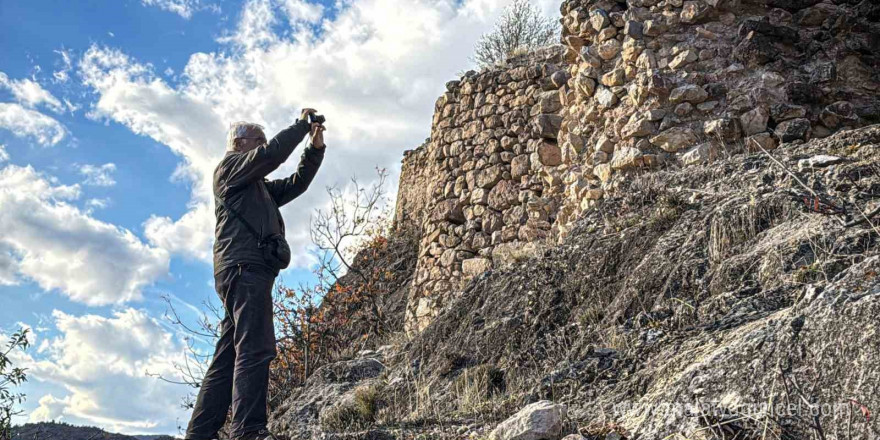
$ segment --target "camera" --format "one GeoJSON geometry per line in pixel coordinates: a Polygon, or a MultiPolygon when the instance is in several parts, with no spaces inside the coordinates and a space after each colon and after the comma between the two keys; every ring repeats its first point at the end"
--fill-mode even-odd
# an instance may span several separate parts
{"type": "Polygon", "coordinates": [[[311,124],[313,123],[324,124],[326,120],[324,116],[322,115],[313,114],[309,114],[309,123],[311,124]]]}

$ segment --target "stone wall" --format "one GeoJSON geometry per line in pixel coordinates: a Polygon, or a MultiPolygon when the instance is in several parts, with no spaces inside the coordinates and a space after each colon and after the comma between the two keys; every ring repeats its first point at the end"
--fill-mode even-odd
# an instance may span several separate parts
{"type": "Polygon", "coordinates": [[[437,102],[430,140],[417,150],[406,152],[395,222],[410,222],[421,229],[420,253],[408,304],[406,330],[420,331],[469,278],[512,259],[537,242],[562,240],[581,212],[595,207],[630,174],[666,167],[680,167],[747,151],[772,150],[781,142],[797,142],[880,121],[880,56],[880,7],[868,1],[696,0],[568,0],[561,5],[564,45],[510,60],[505,66],[465,76],[447,84],[447,91],[437,102]]]}
{"type": "Polygon", "coordinates": [[[564,119],[559,137],[564,156],[571,159],[569,195],[573,196],[559,216],[561,226],[598,202],[577,203],[584,200],[583,194],[612,190],[628,171],[694,164],[746,150],[771,150],[781,143],[827,136],[836,131],[877,122],[880,116],[877,94],[880,89],[880,7],[870,1],[768,0],[630,0],[626,1],[568,0],[561,6],[564,40],[571,79],[561,91],[564,119]]]}
{"type": "Polygon", "coordinates": [[[410,295],[407,327],[411,332],[421,329],[449,299],[457,294],[465,281],[493,266],[493,252],[501,243],[514,244],[538,241],[549,236],[562,193],[562,183],[558,169],[563,159],[555,139],[562,121],[559,88],[570,79],[562,59],[565,48],[558,46],[511,60],[503,67],[478,73],[469,71],[461,80],[447,83],[447,91],[437,102],[430,140],[418,149],[405,153],[395,221],[399,223],[410,221],[421,226],[422,237],[418,262],[410,295]]]}
{"type": "Polygon", "coordinates": [[[425,144],[414,150],[408,150],[404,152],[397,195],[393,225],[394,229],[411,228],[420,234],[427,219],[427,205],[431,198],[431,194],[429,190],[433,180],[432,175],[434,168],[429,158],[427,144],[431,142],[428,140],[425,144]]]}

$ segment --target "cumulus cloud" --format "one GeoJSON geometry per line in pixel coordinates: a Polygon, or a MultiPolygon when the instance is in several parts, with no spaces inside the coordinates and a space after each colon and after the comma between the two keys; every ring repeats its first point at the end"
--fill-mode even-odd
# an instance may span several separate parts
{"type": "Polygon", "coordinates": [[[0,145],[0,162],[4,162],[9,160],[9,155],[7,151],[6,150],[5,145],[1,144],[0,145]]]}
{"type": "MultiPolygon", "coordinates": [[[[187,178],[192,185],[191,211],[179,219],[152,219],[148,224],[150,242],[164,247],[180,242],[176,239],[190,237],[185,246],[169,246],[170,251],[208,260],[212,225],[211,172],[223,153],[224,131],[230,121],[249,120],[266,125],[269,136],[293,122],[301,107],[316,107],[328,116],[327,156],[312,190],[283,210],[288,224],[288,239],[296,255],[295,264],[308,264],[310,210],[327,202],[322,186],[344,183],[353,175],[369,179],[377,165],[395,170],[404,150],[418,146],[429,134],[434,104],[447,82],[468,66],[473,44],[492,24],[510,0],[355,0],[335,3],[332,17],[322,16],[323,7],[309,0],[249,0],[244,6],[236,28],[220,39],[224,45],[219,52],[192,54],[176,85],[167,84],[148,64],[140,63],[117,49],[94,46],[85,53],[80,69],[84,81],[98,96],[91,114],[124,124],[136,133],[151,137],[181,156],[183,162],[177,175],[187,178]],[[202,234],[191,234],[194,227],[202,228],[202,234]]],[[[295,170],[297,154],[274,176],[283,176],[295,170]]],[[[552,12],[554,0],[542,0],[540,5],[552,12]]]]}
{"type": "Polygon", "coordinates": [[[85,177],[83,184],[87,185],[107,187],[115,185],[117,183],[112,176],[116,169],[116,164],[111,163],[100,165],[96,165],[86,164],[79,167],[79,173],[85,177]]]}
{"type": "Polygon", "coordinates": [[[16,285],[20,283],[16,274],[17,263],[17,259],[12,249],[4,246],[0,245],[0,285],[16,285]]]}
{"type": "Polygon", "coordinates": [[[7,249],[5,265],[0,257],[0,267],[14,268],[13,273],[29,278],[46,290],[58,290],[73,300],[90,305],[116,304],[140,299],[142,289],[168,273],[170,257],[166,251],[144,243],[130,231],[95,219],[70,203],[81,196],[80,185],[61,185],[53,178],[39,174],[31,167],[9,165],[0,170],[0,244],[0,256],[7,249]]]}
{"type": "Polygon", "coordinates": [[[282,6],[287,16],[289,23],[294,26],[303,23],[307,23],[311,24],[318,23],[322,20],[325,10],[323,5],[315,3],[310,3],[305,0],[282,0],[282,6]]]}
{"type": "Polygon", "coordinates": [[[53,146],[63,140],[66,134],[66,130],[62,124],[56,120],[52,118],[34,110],[28,109],[19,104],[13,103],[0,103],[0,128],[11,131],[15,136],[23,138],[30,138],[34,140],[39,144],[45,146],[53,146]]]}
{"type": "Polygon", "coordinates": [[[176,254],[190,257],[204,261],[211,261],[212,255],[211,245],[214,233],[214,214],[211,206],[204,203],[199,203],[191,210],[185,214],[179,220],[175,221],[168,217],[153,216],[144,223],[145,235],[152,245],[176,254]]]}
{"type": "Polygon", "coordinates": [[[28,107],[32,108],[40,105],[44,105],[53,111],[58,112],[62,112],[65,108],[58,99],[36,82],[30,79],[10,80],[5,73],[0,72],[0,87],[9,90],[18,102],[28,107]]]}
{"type": "Polygon", "coordinates": [[[52,313],[59,336],[42,342],[47,346],[41,355],[17,360],[28,369],[32,379],[54,383],[62,386],[67,394],[60,397],[50,394],[39,397],[39,407],[29,414],[31,422],[58,420],[80,424],[99,425],[112,431],[128,433],[161,432],[167,433],[175,430],[175,416],[182,419],[185,415],[179,407],[180,396],[186,391],[180,387],[163,382],[146,374],[159,374],[172,379],[178,377],[174,364],[183,360],[184,347],[181,341],[163,328],[159,322],[140,310],[124,309],[108,317],[93,315],[74,316],[58,311],[52,313]]]}

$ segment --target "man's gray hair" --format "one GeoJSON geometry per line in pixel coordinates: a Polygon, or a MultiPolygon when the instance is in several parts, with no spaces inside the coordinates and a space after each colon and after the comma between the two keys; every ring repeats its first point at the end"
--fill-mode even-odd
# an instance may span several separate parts
{"type": "Polygon", "coordinates": [[[257,130],[263,132],[264,127],[258,124],[242,121],[230,123],[227,141],[227,151],[235,151],[235,139],[244,137],[248,137],[249,132],[257,130]]]}

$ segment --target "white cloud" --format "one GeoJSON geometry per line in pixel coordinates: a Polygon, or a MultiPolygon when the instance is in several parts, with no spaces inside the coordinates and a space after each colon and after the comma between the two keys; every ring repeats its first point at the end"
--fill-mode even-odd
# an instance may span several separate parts
{"type": "MultiPolygon", "coordinates": [[[[153,72],[153,68],[111,48],[92,47],[83,58],[80,68],[84,82],[98,95],[91,114],[124,124],[136,133],[146,135],[168,146],[184,160],[178,172],[192,183],[191,211],[176,222],[165,218],[148,222],[150,242],[205,260],[209,259],[213,220],[211,194],[212,171],[224,152],[224,132],[230,121],[251,120],[266,125],[269,136],[293,122],[298,111],[305,106],[316,107],[328,117],[327,152],[324,164],[311,190],[284,210],[289,240],[296,256],[295,264],[307,264],[309,214],[327,201],[323,186],[344,183],[353,175],[370,178],[376,165],[395,170],[404,150],[418,146],[429,134],[434,104],[448,80],[467,67],[474,42],[489,28],[510,0],[355,0],[336,3],[332,20],[317,16],[322,7],[308,0],[250,0],[245,4],[237,28],[220,40],[227,45],[219,52],[193,54],[180,77],[181,84],[172,87],[153,72]],[[172,246],[180,237],[194,237],[184,246],[172,246]],[[202,229],[201,234],[192,234],[194,226],[202,229]]],[[[295,170],[299,152],[274,176],[284,176],[295,170]]],[[[554,0],[542,0],[542,8],[552,11],[554,0]]]]}
{"type": "Polygon", "coordinates": [[[66,134],[66,130],[63,125],[56,120],[39,112],[25,108],[22,105],[13,103],[0,103],[0,128],[9,130],[17,137],[25,138],[28,137],[33,139],[42,146],[53,146],[63,140],[66,134]]]}
{"type": "Polygon", "coordinates": [[[295,26],[300,23],[308,23],[312,24],[321,22],[324,14],[325,9],[323,5],[315,3],[311,3],[305,0],[282,0],[282,6],[287,16],[289,23],[295,26]]]}
{"type": "Polygon", "coordinates": [[[55,53],[61,56],[61,69],[53,71],[54,82],[59,83],[66,83],[69,79],[70,75],[69,74],[73,67],[73,57],[70,51],[62,49],[60,50],[54,50],[55,53]]]}
{"type": "Polygon", "coordinates": [[[110,198],[103,198],[99,199],[97,198],[93,198],[86,201],[86,206],[90,209],[103,209],[110,205],[110,198]]]}
{"type": "Polygon", "coordinates": [[[58,99],[36,82],[30,79],[10,80],[5,73],[0,72],[0,87],[10,91],[18,102],[28,107],[33,108],[39,105],[44,105],[56,113],[64,111],[64,107],[58,99]]]}
{"type": "Polygon", "coordinates": [[[89,185],[107,187],[115,185],[117,183],[112,176],[116,169],[116,165],[112,163],[107,163],[100,166],[88,164],[82,165],[79,169],[80,174],[86,177],[82,184],[89,185]]]}
{"type": "Polygon", "coordinates": [[[166,251],[146,245],[130,231],[97,220],[68,202],[80,198],[81,193],[79,185],[59,185],[55,179],[37,173],[33,168],[9,165],[0,170],[0,246],[0,251],[5,248],[14,251],[14,272],[34,281],[45,290],[57,289],[75,301],[91,305],[117,304],[140,299],[142,289],[169,273],[169,256],[166,251]]]}
{"type": "Polygon", "coordinates": [[[208,9],[215,10],[219,9],[213,5],[203,5],[201,0],[141,0],[141,3],[145,6],[154,6],[167,11],[175,13],[186,19],[192,18],[193,13],[201,9],[208,9]]]}
{"type": "Polygon", "coordinates": [[[29,356],[19,360],[28,370],[32,379],[61,385],[67,393],[63,398],[50,394],[40,397],[38,408],[30,413],[31,422],[58,420],[79,424],[98,425],[108,430],[127,433],[172,432],[176,426],[175,416],[181,418],[185,416],[179,406],[181,396],[186,392],[185,388],[163,382],[146,374],[160,374],[170,378],[179,378],[173,364],[183,361],[184,347],[180,340],[164,329],[160,323],[141,310],[127,309],[115,313],[110,317],[92,315],[74,316],[58,311],[52,313],[59,336],[44,342],[47,348],[36,359],[29,356]]]}
{"type": "Polygon", "coordinates": [[[71,405],[71,399],[68,397],[60,400],[51,394],[43,395],[39,400],[39,406],[29,414],[29,422],[34,423],[60,421],[64,419],[64,413],[66,408],[71,405]]]}
{"type": "Polygon", "coordinates": [[[6,150],[5,145],[1,144],[0,145],[0,162],[4,162],[9,160],[10,156],[6,150]]]}
{"type": "Polygon", "coordinates": [[[17,259],[12,249],[6,247],[0,244],[0,285],[15,285],[19,284],[19,280],[16,274],[17,270],[17,259]]]}
{"type": "Polygon", "coordinates": [[[144,234],[152,245],[176,254],[192,257],[204,261],[211,261],[212,253],[211,245],[214,235],[214,214],[213,209],[209,204],[199,203],[176,222],[170,218],[153,216],[144,223],[144,234]]]}

